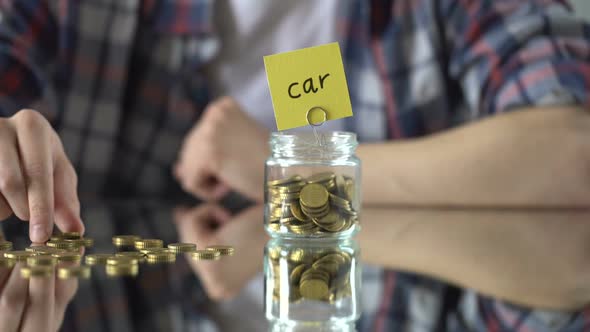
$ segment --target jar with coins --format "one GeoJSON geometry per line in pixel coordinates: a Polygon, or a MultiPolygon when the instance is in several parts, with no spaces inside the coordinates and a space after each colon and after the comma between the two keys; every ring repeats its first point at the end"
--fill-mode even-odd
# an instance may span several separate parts
{"type": "Polygon", "coordinates": [[[360,177],[361,163],[354,153],[358,144],[355,133],[343,132],[329,132],[323,133],[309,132],[293,133],[273,132],[270,138],[271,156],[267,159],[265,167],[265,226],[269,235],[293,238],[349,238],[359,230],[360,198],[360,177]]]}
{"type": "Polygon", "coordinates": [[[360,315],[360,289],[359,248],[356,241],[347,239],[327,240],[284,239],[274,238],[266,244],[264,268],[265,276],[265,314],[272,326],[304,326],[315,329],[344,331],[346,326],[352,326],[360,315]]]}

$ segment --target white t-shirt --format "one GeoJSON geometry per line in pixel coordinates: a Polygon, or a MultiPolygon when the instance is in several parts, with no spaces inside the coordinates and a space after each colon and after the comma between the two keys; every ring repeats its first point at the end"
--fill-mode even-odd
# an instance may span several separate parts
{"type": "MultiPolygon", "coordinates": [[[[263,60],[263,56],[337,41],[336,20],[339,2],[335,0],[298,0],[294,1],[278,0],[216,0],[215,24],[221,39],[220,53],[208,67],[207,72],[214,97],[228,95],[234,97],[249,115],[262,125],[271,130],[277,130],[263,60]]],[[[321,126],[321,130],[343,130],[343,120],[329,121],[321,126]]]]}
{"type": "MultiPolygon", "coordinates": [[[[249,115],[270,130],[277,130],[263,62],[263,56],[337,41],[336,26],[337,7],[340,3],[336,0],[215,0],[215,23],[220,35],[221,43],[220,53],[208,67],[207,72],[214,97],[226,95],[233,96],[249,115]]],[[[235,300],[220,303],[212,308],[210,313],[222,331],[266,331],[267,327],[263,310],[263,275],[259,274],[245,287],[235,300]]],[[[321,130],[343,130],[343,120],[334,120],[322,125],[321,130]]]]}

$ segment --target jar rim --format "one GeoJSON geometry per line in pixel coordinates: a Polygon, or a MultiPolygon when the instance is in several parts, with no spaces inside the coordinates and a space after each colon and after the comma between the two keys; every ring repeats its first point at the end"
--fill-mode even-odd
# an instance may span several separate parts
{"type": "MultiPolygon", "coordinates": [[[[303,132],[294,132],[290,133],[282,132],[271,132],[270,142],[280,144],[280,143],[301,144],[315,144],[317,141],[316,133],[309,131],[303,132]]],[[[357,145],[357,136],[354,132],[340,131],[324,131],[322,132],[317,132],[318,136],[323,137],[323,143],[327,143],[327,145],[352,144],[357,145]]]]}
{"type": "Polygon", "coordinates": [[[334,158],[340,156],[347,156],[353,154],[358,145],[356,133],[341,131],[329,131],[325,132],[317,132],[317,137],[315,132],[297,132],[293,133],[275,132],[271,133],[269,143],[274,156],[292,157],[304,155],[317,157],[321,159],[330,158],[334,158]]]}

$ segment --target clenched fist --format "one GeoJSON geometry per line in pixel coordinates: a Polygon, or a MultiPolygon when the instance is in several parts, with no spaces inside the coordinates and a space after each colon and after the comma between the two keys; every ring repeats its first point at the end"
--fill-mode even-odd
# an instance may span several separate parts
{"type": "Polygon", "coordinates": [[[211,103],[206,109],[201,119],[194,127],[185,140],[180,152],[178,161],[174,168],[174,172],[185,191],[189,192],[204,200],[212,201],[219,200],[232,189],[248,198],[258,202],[263,200],[264,163],[269,154],[268,141],[269,132],[246,115],[233,98],[223,97],[211,103]]]}

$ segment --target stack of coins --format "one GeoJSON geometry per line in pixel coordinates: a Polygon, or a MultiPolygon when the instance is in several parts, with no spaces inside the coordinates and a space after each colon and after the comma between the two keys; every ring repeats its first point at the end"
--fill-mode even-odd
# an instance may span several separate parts
{"type": "MultiPolygon", "coordinates": [[[[82,256],[76,252],[67,251],[50,247],[38,246],[33,246],[21,251],[13,251],[5,252],[3,259],[0,259],[0,265],[3,267],[11,267],[18,262],[27,263],[20,270],[21,277],[26,278],[45,278],[53,276],[54,270],[57,264],[64,262],[71,263],[78,263],[82,256]]],[[[83,278],[87,278],[90,276],[89,271],[86,272],[85,267],[75,266],[58,266],[58,278],[63,279],[74,277],[83,278]],[[66,270],[72,269],[80,272],[63,272],[64,268],[66,270]]]]}
{"type": "Polygon", "coordinates": [[[141,239],[142,238],[136,235],[117,235],[112,237],[112,243],[118,248],[124,250],[134,249],[135,240],[136,241],[141,239]]]}
{"type": "Polygon", "coordinates": [[[3,240],[0,240],[0,251],[7,251],[12,250],[13,246],[12,242],[3,240]]]}
{"type": "Polygon", "coordinates": [[[157,264],[172,263],[176,261],[176,256],[180,254],[186,254],[196,260],[216,260],[223,256],[232,256],[234,252],[234,247],[222,245],[211,246],[199,251],[194,243],[171,243],[164,249],[164,242],[159,239],[144,239],[135,235],[117,235],[113,237],[112,241],[116,248],[124,250],[113,254],[101,253],[90,254],[85,256],[85,265],[80,266],[83,256],[80,248],[92,246],[94,242],[92,238],[85,238],[75,232],[53,235],[47,243],[31,245],[23,250],[12,251],[12,242],[0,240],[0,268],[11,268],[18,262],[27,263],[21,270],[22,278],[41,277],[50,277],[56,271],[57,277],[63,279],[73,278],[86,279],[91,275],[90,266],[105,266],[105,271],[109,277],[138,276],[140,263],[157,264]]]}
{"type": "Polygon", "coordinates": [[[352,295],[350,281],[350,276],[352,265],[352,259],[350,254],[345,251],[332,249],[323,251],[313,250],[293,249],[287,254],[288,270],[288,285],[281,285],[280,270],[279,264],[280,258],[269,254],[268,256],[274,285],[273,292],[273,297],[275,301],[279,300],[281,292],[281,287],[287,287],[289,295],[289,302],[295,302],[305,299],[334,303],[338,300],[352,295]]]}
{"type": "Polygon", "coordinates": [[[298,175],[291,176],[283,179],[269,181],[266,188],[267,202],[268,228],[275,232],[289,232],[304,236],[321,236],[327,233],[335,233],[345,231],[349,229],[358,222],[358,214],[353,206],[355,187],[354,180],[350,177],[329,172],[325,172],[312,175],[306,179],[298,175]]]}
{"type": "Polygon", "coordinates": [[[230,246],[220,245],[216,245],[212,246],[209,246],[205,249],[209,251],[217,252],[221,255],[219,256],[233,256],[234,252],[234,248],[230,246]]]}
{"type": "Polygon", "coordinates": [[[94,243],[94,240],[90,238],[86,238],[82,237],[80,233],[76,232],[65,232],[52,236],[46,244],[49,247],[60,249],[69,250],[77,250],[84,247],[92,247],[94,243]]]}
{"type": "Polygon", "coordinates": [[[118,256],[112,256],[107,259],[106,266],[106,270],[107,276],[112,277],[116,277],[137,276],[139,269],[139,261],[137,258],[118,256]]]}

